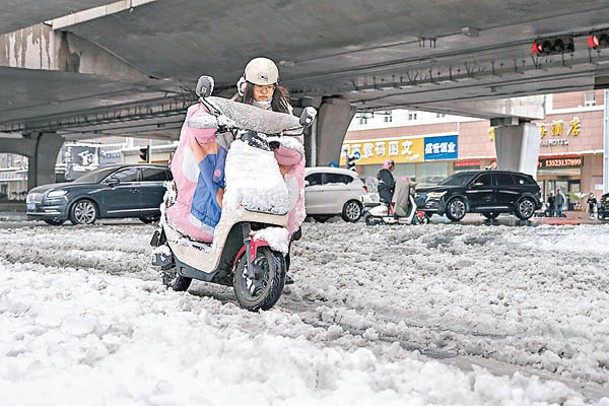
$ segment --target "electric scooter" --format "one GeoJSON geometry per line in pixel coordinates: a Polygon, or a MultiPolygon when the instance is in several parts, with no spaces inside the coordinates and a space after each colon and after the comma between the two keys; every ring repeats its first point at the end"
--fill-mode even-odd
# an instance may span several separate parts
{"type": "Polygon", "coordinates": [[[232,286],[239,304],[244,308],[253,311],[270,309],[278,300],[283,290],[289,261],[289,249],[292,238],[287,229],[290,200],[286,186],[273,152],[280,138],[302,134],[304,128],[312,124],[316,114],[315,108],[306,107],[300,118],[289,115],[267,111],[248,105],[217,97],[210,96],[213,86],[213,79],[203,75],[196,86],[199,100],[213,116],[217,130],[216,139],[228,149],[225,165],[225,185],[222,210],[219,221],[214,230],[213,242],[209,244],[196,241],[183,234],[167,221],[166,210],[176,201],[176,191],[169,187],[161,208],[160,228],[153,235],[151,245],[156,247],[152,255],[152,264],[160,267],[163,283],[177,292],[187,290],[193,279],[232,286]]]}
{"type": "MultiPolygon", "coordinates": [[[[421,210],[417,210],[418,206],[413,191],[408,183],[398,180],[396,183],[396,189],[394,193],[393,203],[389,204],[383,202],[379,202],[374,206],[369,205],[365,210],[365,221],[367,225],[390,224],[425,224],[429,223],[429,215],[425,212],[421,210]]],[[[423,200],[420,204],[424,204],[425,197],[421,196],[423,200]]]]}

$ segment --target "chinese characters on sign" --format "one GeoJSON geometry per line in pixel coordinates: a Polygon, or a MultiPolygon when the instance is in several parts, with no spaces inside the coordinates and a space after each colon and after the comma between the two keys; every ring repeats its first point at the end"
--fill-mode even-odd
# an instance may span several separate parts
{"type": "Polygon", "coordinates": [[[357,152],[361,154],[361,158],[358,161],[358,165],[377,164],[381,164],[386,158],[392,158],[397,163],[407,163],[422,162],[426,160],[457,159],[457,135],[451,135],[449,136],[417,137],[397,139],[384,139],[344,142],[341,154],[341,162],[344,162],[346,156],[355,154],[357,152]]]}
{"type": "Polygon", "coordinates": [[[565,136],[563,120],[553,120],[549,125],[550,130],[549,135],[545,123],[540,123],[541,131],[541,139],[540,146],[551,146],[568,145],[570,141],[566,138],[560,138],[556,139],[556,137],[568,137],[580,135],[581,127],[581,123],[579,117],[574,117],[569,123],[568,129],[565,136]],[[547,136],[553,137],[552,139],[548,138],[546,139],[547,136]]]}
{"type": "MultiPolygon", "coordinates": [[[[539,123],[541,134],[541,139],[540,146],[565,146],[569,145],[569,141],[567,137],[575,137],[580,135],[581,131],[581,122],[578,117],[574,117],[569,122],[567,131],[565,135],[565,124],[563,120],[554,120],[548,124],[544,123],[539,123]],[[562,138],[556,138],[558,137],[564,137],[562,138]]],[[[492,126],[489,130],[489,141],[495,141],[495,130],[492,126]]]]}
{"type": "Polygon", "coordinates": [[[457,135],[450,135],[452,136],[433,137],[425,138],[425,160],[436,160],[457,159],[457,135]]]}

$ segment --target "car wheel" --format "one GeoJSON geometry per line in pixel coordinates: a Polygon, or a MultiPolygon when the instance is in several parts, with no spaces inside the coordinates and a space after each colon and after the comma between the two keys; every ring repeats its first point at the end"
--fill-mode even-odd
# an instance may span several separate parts
{"type": "Polygon", "coordinates": [[[147,216],[142,216],[138,218],[143,222],[143,223],[148,224],[155,222],[157,222],[160,220],[160,216],[156,215],[149,215],[147,216]]]}
{"type": "Polygon", "coordinates": [[[328,215],[318,215],[316,216],[311,216],[318,222],[320,223],[324,223],[332,216],[328,215]]]}
{"type": "Polygon", "coordinates": [[[527,220],[531,218],[534,214],[535,210],[535,204],[533,200],[529,198],[523,198],[517,203],[515,213],[518,218],[522,220],[527,220]]]}
{"type": "Polygon", "coordinates": [[[98,216],[98,210],[95,204],[92,201],[84,199],[86,200],[80,200],[73,204],[70,210],[70,220],[74,225],[81,224],[93,224],[96,220],[98,216]]]}
{"type": "Polygon", "coordinates": [[[59,226],[63,224],[65,220],[45,219],[44,222],[50,225],[55,226],[59,226]]]}
{"type": "Polygon", "coordinates": [[[360,203],[352,200],[347,202],[344,206],[341,216],[345,222],[357,222],[360,218],[362,214],[363,209],[360,203]]]}
{"type": "Polygon", "coordinates": [[[497,218],[499,214],[498,212],[483,212],[482,215],[487,218],[487,219],[492,220],[497,218]]]}
{"type": "Polygon", "coordinates": [[[448,202],[446,209],[446,216],[452,221],[459,221],[465,216],[466,212],[466,206],[465,201],[461,198],[456,197],[448,202]]]}

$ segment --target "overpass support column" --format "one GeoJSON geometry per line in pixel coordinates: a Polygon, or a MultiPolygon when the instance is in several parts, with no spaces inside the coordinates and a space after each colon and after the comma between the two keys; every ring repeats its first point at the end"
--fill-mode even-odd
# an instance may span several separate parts
{"type": "Polygon", "coordinates": [[[39,185],[55,182],[55,167],[58,154],[63,144],[64,138],[54,133],[38,133],[32,135],[34,142],[29,143],[29,148],[26,150],[24,155],[28,156],[28,190],[39,185]]]}
{"type": "Polygon", "coordinates": [[[498,169],[517,171],[526,173],[536,177],[541,135],[541,128],[535,124],[529,123],[519,123],[516,118],[516,122],[511,125],[512,119],[491,119],[491,126],[495,127],[494,131],[495,135],[495,143],[498,169]]]}
{"type": "Polygon", "coordinates": [[[307,162],[307,166],[314,166],[318,165],[325,166],[332,162],[338,162],[340,158],[341,149],[347,129],[355,113],[355,109],[351,107],[349,100],[337,97],[329,97],[323,99],[318,111],[317,124],[313,132],[314,138],[311,147],[310,157],[307,162]]]}

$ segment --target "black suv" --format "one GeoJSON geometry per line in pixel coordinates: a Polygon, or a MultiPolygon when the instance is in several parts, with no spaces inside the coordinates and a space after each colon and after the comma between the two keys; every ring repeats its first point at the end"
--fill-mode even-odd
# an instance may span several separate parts
{"type": "Polygon", "coordinates": [[[70,183],[63,183],[43,185],[30,190],[27,196],[27,213],[28,219],[42,220],[51,225],[60,225],[68,219],[74,224],[92,224],[99,218],[118,218],[135,217],[146,223],[158,220],[160,216],[160,207],[165,191],[164,182],[172,180],[172,175],[167,166],[148,164],[140,165],[126,165],[103,167],[85,174],[70,183]]]}
{"type": "Polygon", "coordinates": [[[417,190],[419,195],[426,194],[427,196],[425,203],[420,209],[428,213],[445,214],[451,221],[460,221],[469,212],[481,213],[489,219],[494,219],[501,213],[513,213],[522,220],[526,220],[532,217],[536,210],[540,209],[542,205],[540,199],[540,188],[532,176],[523,173],[493,170],[495,171],[476,171],[458,172],[447,178],[438,185],[433,187],[421,188],[417,190]]]}
{"type": "Polygon", "coordinates": [[[599,220],[602,220],[609,219],[609,193],[605,193],[607,194],[603,194],[599,200],[597,210],[597,215],[599,220]]]}

